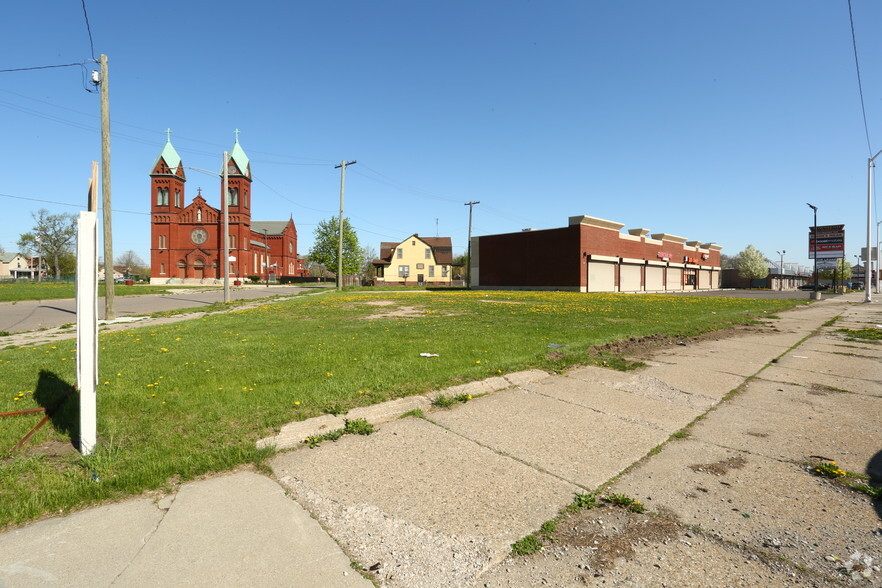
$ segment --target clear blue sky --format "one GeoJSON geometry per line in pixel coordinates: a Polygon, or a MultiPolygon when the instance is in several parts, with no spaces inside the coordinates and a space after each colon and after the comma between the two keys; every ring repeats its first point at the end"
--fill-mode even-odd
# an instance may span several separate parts
{"type": "MultiPolygon", "coordinates": [[[[86,0],[95,54],[110,56],[114,254],[132,250],[149,261],[149,170],[172,128],[172,141],[187,166],[219,171],[223,151],[232,147],[236,128],[253,169],[253,219],[295,219],[302,254],[308,253],[316,223],[337,214],[340,160],[358,160],[346,173],[346,211],[365,246],[403,239],[411,234],[452,236],[456,254],[465,251],[469,209],[463,203],[475,200],[473,235],[565,226],[570,215],[585,214],[724,246],[730,256],[752,243],[772,259],[784,248],[786,261],[808,263],[807,230],[813,219],[807,201],[819,206],[819,224],[845,224],[849,259],[866,241],[867,156],[882,148],[882,2],[852,0],[871,146],[865,137],[846,0],[640,1],[400,1],[154,3],[86,0]]],[[[81,67],[0,73],[4,170],[0,185],[0,246],[14,251],[19,234],[33,227],[30,211],[75,212],[83,206],[91,160],[100,160],[99,94],[85,92],[81,67]],[[66,206],[21,198],[74,204],[66,206]]],[[[10,3],[5,9],[1,69],[83,62],[93,57],[80,0],[10,3]]],[[[219,202],[218,178],[188,170],[188,201],[200,186],[210,202],[219,202]]]]}

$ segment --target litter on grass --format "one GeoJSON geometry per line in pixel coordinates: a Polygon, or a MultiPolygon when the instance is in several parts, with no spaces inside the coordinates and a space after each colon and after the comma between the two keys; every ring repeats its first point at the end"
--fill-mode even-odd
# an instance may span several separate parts
{"type": "Polygon", "coordinates": [[[439,354],[429,353],[420,353],[420,356],[423,357],[439,357],[439,354]]]}

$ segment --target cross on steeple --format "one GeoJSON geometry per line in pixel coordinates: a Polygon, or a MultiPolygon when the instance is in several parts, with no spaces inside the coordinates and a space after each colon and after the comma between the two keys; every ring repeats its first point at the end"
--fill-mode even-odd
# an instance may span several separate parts
{"type": "Polygon", "coordinates": [[[197,196],[201,196],[201,187],[198,187],[197,190],[197,196]]]}
{"type": "Polygon", "coordinates": [[[236,136],[235,142],[238,143],[238,138],[240,131],[237,129],[236,128],[234,132],[236,136]]]}
{"type": "Polygon", "coordinates": [[[167,128],[166,132],[167,134],[167,142],[170,143],[170,136],[172,132],[170,128],[167,128]]]}

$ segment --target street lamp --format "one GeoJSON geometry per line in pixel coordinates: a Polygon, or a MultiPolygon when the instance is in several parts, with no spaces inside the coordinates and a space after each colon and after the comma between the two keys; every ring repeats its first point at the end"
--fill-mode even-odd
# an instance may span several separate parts
{"type": "Polygon", "coordinates": [[[818,247],[817,224],[817,215],[818,207],[808,203],[806,204],[813,210],[814,216],[812,236],[813,236],[812,243],[812,250],[814,262],[814,291],[818,292],[818,274],[817,259],[818,247]]]}
{"type": "Polygon", "coordinates": [[[779,276],[779,291],[783,290],[783,281],[784,277],[783,260],[784,254],[786,254],[786,249],[781,251],[777,251],[780,257],[779,276]]]}

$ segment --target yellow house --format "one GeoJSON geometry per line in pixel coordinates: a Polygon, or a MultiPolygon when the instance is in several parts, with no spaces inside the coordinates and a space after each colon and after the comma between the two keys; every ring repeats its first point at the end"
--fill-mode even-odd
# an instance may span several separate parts
{"type": "Polygon", "coordinates": [[[451,241],[451,237],[442,237],[426,238],[415,233],[399,243],[383,241],[380,245],[380,257],[372,262],[377,271],[375,284],[426,285],[452,285],[454,267],[451,241]]]}

